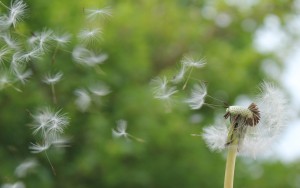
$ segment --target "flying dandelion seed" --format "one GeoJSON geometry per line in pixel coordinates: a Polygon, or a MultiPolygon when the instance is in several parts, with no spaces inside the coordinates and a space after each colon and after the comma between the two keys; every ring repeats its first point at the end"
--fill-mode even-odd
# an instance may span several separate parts
{"type": "Polygon", "coordinates": [[[127,139],[128,140],[130,140],[130,138],[135,140],[139,142],[146,142],[143,139],[136,137],[126,132],[127,126],[127,121],[122,119],[121,119],[117,121],[117,127],[116,129],[112,129],[112,134],[113,138],[118,138],[123,137],[127,139]]]}
{"type": "Polygon", "coordinates": [[[190,107],[190,108],[194,110],[199,109],[203,106],[205,97],[207,94],[207,89],[205,84],[203,83],[199,84],[197,84],[193,86],[191,97],[185,100],[185,101],[190,107]]]}
{"type": "Polygon", "coordinates": [[[112,16],[111,9],[108,7],[104,7],[106,8],[98,9],[85,9],[87,19],[91,20],[92,21],[98,18],[104,17],[105,18],[110,17],[112,16]]]}

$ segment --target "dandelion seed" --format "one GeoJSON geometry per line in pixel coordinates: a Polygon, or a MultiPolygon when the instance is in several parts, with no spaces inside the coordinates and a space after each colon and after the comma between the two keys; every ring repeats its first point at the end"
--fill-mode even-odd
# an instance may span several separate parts
{"type": "Polygon", "coordinates": [[[38,165],[36,160],[32,159],[28,159],[30,160],[26,160],[19,165],[17,167],[15,170],[15,172],[16,176],[20,178],[24,178],[27,174],[27,173],[38,165]]]}
{"type": "Polygon", "coordinates": [[[0,37],[1,37],[9,48],[17,50],[19,49],[21,44],[15,39],[11,37],[9,33],[1,33],[0,37]]]}
{"type": "Polygon", "coordinates": [[[25,70],[26,68],[27,67],[23,64],[16,64],[12,66],[13,70],[14,73],[17,79],[23,84],[25,84],[30,76],[32,75],[32,71],[30,70],[25,70]]]}
{"type": "Polygon", "coordinates": [[[196,110],[196,109],[200,109],[204,103],[204,99],[207,93],[207,91],[206,87],[204,83],[200,83],[202,84],[198,84],[194,85],[193,90],[192,88],[192,93],[190,98],[185,100],[185,102],[189,105],[191,109],[196,110]]]}
{"type": "Polygon", "coordinates": [[[112,16],[111,9],[107,7],[106,8],[100,9],[85,9],[86,14],[88,19],[90,20],[94,20],[99,17],[108,17],[112,16]]]}
{"type": "Polygon", "coordinates": [[[10,86],[12,82],[11,77],[8,73],[7,71],[1,71],[0,78],[0,90],[1,90],[8,86],[9,84],[10,86]]]}
{"type": "Polygon", "coordinates": [[[166,106],[167,111],[169,111],[172,103],[172,98],[171,98],[174,94],[178,92],[178,91],[175,86],[171,86],[171,87],[168,86],[168,82],[165,76],[163,79],[159,78],[153,79],[151,82],[152,87],[154,96],[154,98],[164,101],[166,106]]]}
{"type": "Polygon", "coordinates": [[[33,48],[38,49],[42,52],[48,51],[47,50],[50,44],[50,42],[53,38],[52,37],[53,31],[49,29],[45,29],[41,32],[35,32],[28,40],[29,43],[33,48]]]}
{"type": "Polygon", "coordinates": [[[45,151],[50,148],[51,145],[47,144],[49,143],[41,144],[37,144],[31,143],[30,147],[29,145],[29,149],[30,149],[32,153],[40,153],[45,151]]]}
{"type": "Polygon", "coordinates": [[[52,134],[57,135],[58,132],[60,134],[63,133],[64,129],[69,123],[69,118],[65,115],[67,114],[61,114],[61,110],[59,110],[50,117],[50,120],[49,125],[47,129],[47,133],[48,133],[52,134]]]}
{"type": "Polygon", "coordinates": [[[27,6],[22,0],[16,0],[18,1],[14,1],[11,5],[10,9],[8,10],[10,10],[7,22],[10,24],[12,24],[14,28],[16,26],[17,22],[21,21],[25,15],[25,13],[27,6]]]}
{"type": "Polygon", "coordinates": [[[185,74],[187,70],[185,65],[182,65],[177,75],[176,74],[172,80],[172,82],[176,84],[180,82],[184,79],[185,74]]]}
{"type": "Polygon", "coordinates": [[[159,78],[157,78],[151,81],[151,84],[153,88],[153,93],[155,98],[163,100],[169,100],[171,96],[177,92],[178,90],[177,91],[176,87],[171,87],[167,86],[168,82],[165,76],[163,79],[159,78]]]}
{"type": "Polygon", "coordinates": [[[120,119],[122,120],[118,120],[117,122],[117,126],[116,130],[112,129],[112,133],[114,138],[124,137],[127,138],[128,133],[126,131],[127,125],[127,121],[120,119]]]}
{"type": "Polygon", "coordinates": [[[12,61],[13,63],[20,62],[24,61],[27,62],[37,59],[41,58],[41,56],[43,53],[39,48],[35,48],[30,51],[26,52],[16,52],[13,56],[13,61],[12,61]]]}
{"type": "Polygon", "coordinates": [[[5,61],[7,61],[7,59],[6,55],[9,54],[10,50],[8,48],[4,47],[3,46],[0,50],[0,64],[1,64],[5,61]]]}
{"type": "Polygon", "coordinates": [[[93,29],[83,29],[79,32],[78,37],[82,42],[89,43],[96,41],[98,41],[100,38],[101,30],[99,28],[95,28],[93,29]]]}
{"type": "Polygon", "coordinates": [[[98,83],[97,85],[94,85],[89,88],[92,93],[98,96],[103,96],[107,95],[111,92],[108,86],[102,83],[98,83]]]}
{"type": "Polygon", "coordinates": [[[127,139],[131,138],[139,142],[146,142],[143,139],[139,138],[136,137],[126,132],[127,126],[127,121],[122,119],[117,121],[117,126],[116,130],[114,129],[112,129],[112,132],[113,138],[118,138],[123,137],[127,139]]]}
{"type": "Polygon", "coordinates": [[[56,40],[57,45],[62,47],[66,45],[66,44],[70,42],[71,35],[67,33],[65,33],[61,35],[53,34],[52,38],[55,42],[56,40]]]}
{"type": "Polygon", "coordinates": [[[43,80],[46,84],[53,85],[59,82],[61,79],[63,75],[63,73],[61,72],[56,73],[55,75],[47,74],[44,78],[43,80]]]}
{"type": "Polygon", "coordinates": [[[91,102],[91,98],[88,92],[84,89],[76,89],[78,90],[74,90],[76,91],[74,92],[77,97],[75,103],[77,107],[78,107],[80,111],[85,112],[89,107],[91,102]]]}
{"type": "Polygon", "coordinates": [[[205,60],[205,59],[196,60],[190,57],[187,56],[183,58],[182,63],[185,66],[191,68],[200,68],[204,67],[206,63],[205,60]]]}
{"type": "Polygon", "coordinates": [[[93,67],[94,66],[99,65],[97,64],[102,64],[108,57],[108,55],[106,54],[96,54],[93,52],[83,47],[78,46],[73,50],[72,54],[74,61],[80,64],[93,67]]]}
{"type": "Polygon", "coordinates": [[[167,87],[168,82],[166,77],[164,76],[162,80],[160,77],[154,78],[156,79],[151,80],[151,83],[150,84],[152,85],[153,91],[154,94],[159,93],[162,91],[164,91],[167,87]]]}

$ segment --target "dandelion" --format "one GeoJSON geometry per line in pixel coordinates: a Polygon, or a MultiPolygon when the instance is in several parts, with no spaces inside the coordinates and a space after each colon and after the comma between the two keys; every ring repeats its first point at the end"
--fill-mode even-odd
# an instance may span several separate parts
{"type": "Polygon", "coordinates": [[[282,91],[270,84],[265,82],[261,86],[261,94],[257,96],[253,103],[250,104],[248,108],[237,106],[231,106],[227,108],[224,117],[229,119],[230,123],[229,127],[218,125],[220,126],[215,125],[204,129],[203,137],[205,141],[210,149],[220,151],[228,147],[228,153],[225,176],[225,181],[224,183],[225,187],[232,187],[233,185],[234,168],[237,152],[242,155],[249,155],[253,157],[270,147],[269,145],[274,142],[279,134],[286,125],[286,121],[288,116],[287,101],[282,91]]]}
{"type": "Polygon", "coordinates": [[[185,102],[189,104],[190,108],[194,110],[199,109],[201,108],[204,103],[204,99],[207,93],[207,91],[206,87],[204,83],[200,83],[202,84],[197,84],[193,86],[191,97],[185,100],[185,102]]]}
{"type": "Polygon", "coordinates": [[[81,112],[85,112],[89,107],[91,102],[91,98],[88,92],[84,89],[76,89],[78,90],[74,90],[76,91],[74,92],[77,97],[75,103],[81,112]]]}
{"type": "Polygon", "coordinates": [[[78,46],[73,50],[72,54],[74,61],[80,64],[93,67],[96,65],[101,64],[108,58],[108,55],[103,53],[101,54],[96,54],[93,52],[83,47],[78,46]]]}
{"type": "Polygon", "coordinates": [[[112,129],[112,134],[114,138],[118,138],[123,137],[127,139],[131,138],[139,142],[145,142],[144,140],[136,137],[126,132],[127,126],[127,121],[122,119],[117,121],[117,127],[116,129],[112,129]]]}
{"type": "Polygon", "coordinates": [[[92,20],[94,20],[99,17],[108,17],[112,16],[111,9],[107,7],[106,8],[98,9],[85,9],[86,14],[87,18],[87,19],[92,20]]]}
{"type": "Polygon", "coordinates": [[[95,28],[93,29],[83,29],[79,32],[78,37],[82,42],[89,43],[96,41],[98,41],[100,37],[99,35],[102,33],[100,29],[99,28],[95,28]]]}
{"type": "Polygon", "coordinates": [[[36,160],[32,159],[28,159],[30,160],[26,160],[19,165],[17,167],[15,170],[15,172],[16,176],[20,178],[24,178],[27,174],[27,173],[38,165],[36,160]]]}

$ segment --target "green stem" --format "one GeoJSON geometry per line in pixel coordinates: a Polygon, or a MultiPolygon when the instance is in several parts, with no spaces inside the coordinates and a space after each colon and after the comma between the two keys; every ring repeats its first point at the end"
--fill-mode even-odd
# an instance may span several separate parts
{"type": "Polygon", "coordinates": [[[226,166],[225,175],[224,184],[224,188],[233,188],[234,176],[235,164],[237,152],[237,146],[236,146],[232,145],[234,146],[229,146],[228,149],[227,159],[226,166]]]}
{"type": "Polygon", "coordinates": [[[54,104],[57,104],[57,100],[55,92],[54,84],[51,84],[51,88],[52,96],[54,104]]]}

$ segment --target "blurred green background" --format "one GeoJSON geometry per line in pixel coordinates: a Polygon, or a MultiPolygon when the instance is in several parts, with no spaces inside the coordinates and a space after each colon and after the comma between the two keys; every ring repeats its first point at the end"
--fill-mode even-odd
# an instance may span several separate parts
{"type": "MultiPolygon", "coordinates": [[[[271,79],[261,67],[263,61],[267,58],[282,66],[274,54],[260,54],[253,48],[253,39],[255,32],[263,23],[265,17],[272,14],[277,15],[283,25],[285,15],[293,13],[293,1],[285,0],[272,1],[266,0],[257,2],[252,6],[241,8],[225,1],[167,0],[113,0],[109,1],[99,0],[55,0],[49,1],[27,0],[28,10],[26,18],[13,32],[26,38],[36,31],[41,31],[45,28],[69,32],[73,35],[73,39],[65,51],[58,51],[55,64],[51,64],[51,48],[48,56],[31,63],[34,73],[26,85],[16,85],[22,92],[7,87],[0,91],[1,110],[0,115],[0,162],[0,184],[22,181],[28,187],[58,188],[115,187],[222,187],[225,167],[225,154],[209,152],[201,137],[192,137],[191,133],[201,134],[202,128],[214,122],[215,116],[222,115],[224,108],[214,109],[205,106],[198,111],[191,111],[186,104],[176,103],[171,112],[166,113],[164,104],[154,99],[149,82],[157,76],[174,75],[178,71],[182,57],[186,55],[206,58],[207,64],[203,69],[193,71],[192,80],[204,80],[208,85],[208,94],[232,104],[239,95],[255,96],[260,81],[271,79]],[[29,125],[33,121],[29,112],[33,113],[38,107],[50,106],[55,109],[62,109],[70,118],[70,125],[64,132],[72,138],[71,146],[62,150],[49,150],[48,154],[55,169],[56,177],[52,172],[44,153],[31,154],[27,146],[36,140],[29,125]],[[108,6],[112,9],[112,17],[92,24],[99,25],[103,32],[101,41],[89,46],[95,50],[107,53],[109,57],[101,67],[102,73],[93,68],[81,66],[73,61],[71,51],[79,42],[76,38],[77,33],[83,28],[91,26],[85,18],[84,8],[102,8],[108,6]],[[75,104],[76,97],[73,92],[79,88],[86,88],[100,81],[107,84],[113,92],[93,103],[86,112],[79,111],[75,104]],[[123,139],[112,139],[112,131],[119,119],[127,120],[129,133],[145,140],[145,143],[127,142],[123,139]],[[50,71],[63,71],[63,80],[56,85],[58,103],[53,105],[50,87],[41,81],[44,74],[50,71]],[[14,173],[16,167],[25,160],[34,157],[39,163],[25,178],[17,178],[14,173]],[[201,114],[201,121],[194,123],[191,118],[201,114]]],[[[236,164],[235,187],[251,188],[256,187],[300,187],[299,176],[300,163],[296,161],[290,164],[285,164],[275,160],[255,160],[245,157],[239,157],[236,164]]],[[[7,12],[2,5],[1,13],[7,12]]],[[[1,1],[8,6],[10,1],[1,1]]]]}

